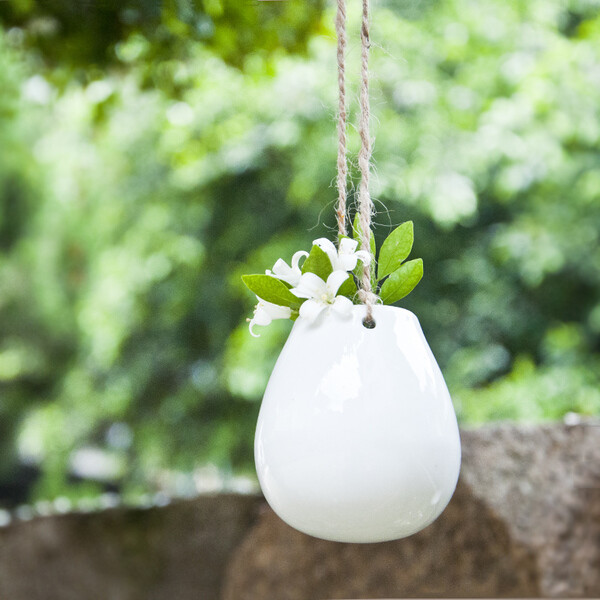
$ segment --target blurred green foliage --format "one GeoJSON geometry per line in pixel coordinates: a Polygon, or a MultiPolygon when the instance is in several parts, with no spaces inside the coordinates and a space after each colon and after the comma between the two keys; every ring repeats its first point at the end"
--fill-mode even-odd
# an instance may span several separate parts
{"type": "Polygon", "coordinates": [[[267,56],[276,51],[303,52],[310,35],[320,30],[323,0],[305,0],[300,11],[297,1],[279,3],[251,1],[241,2],[234,0],[86,0],[75,2],[68,0],[4,0],[0,5],[0,19],[6,28],[17,27],[26,44],[45,64],[60,68],[67,65],[87,69],[99,69],[119,63],[161,62],[161,78],[168,78],[173,61],[189,57],[194,46],[201,44],[229,63],[240,66],[251,52],[267,56]]]}
{"type": "MultiPolygon", "coordinates": [[[[85,495],[95,488],[72,479],[86,462],[129,494],[177,488],[178,477],[209,461],[230,472],[252,472],[252,433],[264,385],[291,325],[278,321],[251,339],[245,321],[255,300],[241,284],[240,274],[264,270],[333,230],[336,82],[332,8],[295,3],[180,2],[161,6],[154,2],[86,3],[85,20],[72,11],[76,3],[11,0],[0,4],[0,354],[0,483],[14,477],[24,462],[41,469],[34,496],[85,495]]],[[[458,0],[419,2],[387,0],[375,6],[373,16],[372,87],[375,141],[373,195],[378,201],[378,242],[400,221],[415,221],[415,255],[425,259],[425,279],[402,304],[417,314],[448,381],[463,424],[499,419],[556,420],[571,412],[600,415],[600,2],[549,0],[458,0]]],[[[347,73],[358,74],[358,41],[353,35],[347,73]]],[[[359,137],[351,130],[351,152],[356,153],[359,137]]],[[[351,98],[357,96],[357,77],[350,78],[351,98]]],[[[358,32],[357,14],[351,13],[350,31],[358,32]]]]}

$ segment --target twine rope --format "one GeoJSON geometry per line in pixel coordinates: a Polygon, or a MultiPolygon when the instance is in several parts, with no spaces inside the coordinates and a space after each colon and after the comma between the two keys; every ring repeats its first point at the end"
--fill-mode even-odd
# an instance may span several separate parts
{"type": "Polygon", "coordinates": [[[369,253],[371,259],[370,264],[364,264],[360,280],[359,298],[366,306],[366,314],[365,323],[373,324],[373,307],[379,297],[372,292],[371,281],[371,268],[375,260],[370,248],[371,218],[373,211],[373,203],[370,195],[369,186],[370,165],[372,150],[370,134],[369,64],[369,50],[370,46],[369,31],[369,0],[362,1],[361,48],[361,75],[359,132],[361,144],[358,156],[358,162],[361,178],[359,189],[358,204],[359,219],[361,234],[361,249],[369,253]]]}
{"type": "Polygon", "coordinates": [[[347,115],[345,69],[345,61],[347,41],[346,26],[346,0],[337,0],[337,11],[335,24],[337,39],[338,92],[338,121],[337,125],[338,139],[337,172],[337,179],[338,201],[336,212],[339,236],[347,236],[347,231],[346,219],[347,215],[347,176],[348,172],[347,161],[347,115]]]}
{"type": "MultiPolygon", "coordinates": [[[[370,40],[369,36],[370,14],[369,0],[362,0],[361,45],[361,76],[359,102],[360,108],[359,125],[358,129],[361,142],[358,158],[358,164],[361,177],[358,198],[358,218],[360,229],[360,247],[371,256],[370,264],[364,264],[360,275],[358,296],[361,302],[366,305],[365,325],[374,327],[373,308],[379,297],[372,291],[371,280],[371,269],[375,259],[370,249],[371,219],[373,212],[373,204],[369,189],[369,180],[372,149],[370,134],[369,62],[370,40]]],[[[338,83],[338,142],[337,175],[338,202],[336,212],[339,235],[347,235],[346,215],[347,209],[347,113],[345,71],[345,61],[347,41],[346,28],[346,0],[337,0],[336,29],[337,43],[338,83]]]]}

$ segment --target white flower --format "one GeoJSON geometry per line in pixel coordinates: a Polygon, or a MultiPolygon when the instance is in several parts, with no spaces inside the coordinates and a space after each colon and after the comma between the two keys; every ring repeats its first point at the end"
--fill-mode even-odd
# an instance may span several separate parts
{"type": "Polygon", "coordinates": [[[347,238],[341,238],[338,250],[335,246],[328,238],[319,238],[312,243],[316,245],[327,254],[330,259],[334,271],[351,271],[355,269],[358,260],[360,260],[365,264],[369,264],[371,257],[370,253],[362,250],[356,251],[358,245],[358,241],[347,238]]]}
{"type": "Polygon", "coordinates": [[[258,303],[255,308],[252,320],[248,319],[249,323],[249,329],[252,336],[256,337],[260,337],[259,334],[255,334],[253,330],[254,325],[265,326],[269,325],[273,320],[280,319],[288,319],[291,315],[291,309],[288,307],[281,306],[265,301],[257,296],[258,303]]]}
{"type": "Polygon", "coordinates": [[[293,286],[297,285],[302,274],[299,265],[299,261],[302,256],[306,257],[309,254],[305,251],[298,251],[293,256],[291,261],[292,265],[291,267],[281,258],[277,260],[273,268],[273,271],[267,270],[266,274],[284,281],[293,286]]]}
{"type": "Polygon", "coordinates": [[[340,287],[349,276],[348,271],[336,270],[331,273],[326,282],[322,279],[313,273],[304,273],[301,277],[298,286],[289,290],[299,298],[306,298],[306,301],[301,305],[299,313],[302,318],[304,318],[310,322],[314,321],[325,308],[330,307],[335,311],[342,315],[349,315],[353,303],[347,298],[343,296],[336,296],[340,287]]]}

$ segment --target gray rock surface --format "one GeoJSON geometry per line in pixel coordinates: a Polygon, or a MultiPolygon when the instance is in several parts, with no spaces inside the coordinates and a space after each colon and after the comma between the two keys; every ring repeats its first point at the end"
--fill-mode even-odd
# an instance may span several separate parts
{"type": "Polygon", "coordinates": [[[486,428],[465,433],[463,453],[465,467],[461,478],[508,526],[513,539],[535,550],[539,576],[539,587],[541,596],[600,597],[600,422],[590,422],[573,426],[521,427],[486,428]]]}
{"type": "Polygon", "coordinates": [[[112,509],[97,513],[65,515],[39,518],[0,529],[0,600],[161,600],[216,599],[220,597],[224,570],[231,552],[254,520],[260,498],[248,496],[222,495],[201,497],[190,501],[179,501],[165,507],[145,509],[112,509]]]}
{"type": "Polygon", "coordinates": [[[236,552],[228,568],[223,600],[313,600],[319,598],[460,597],[600,597],[600,426],[591,423],[576,426],[519,427],[511,426],[492,427],[463,432],[463,465],[459,485],[452,501],[441,517],[429,527],[415,536],[394,542],[370,545],[338,544],[315,539],[294,531],[267,509],[236,552]]]}

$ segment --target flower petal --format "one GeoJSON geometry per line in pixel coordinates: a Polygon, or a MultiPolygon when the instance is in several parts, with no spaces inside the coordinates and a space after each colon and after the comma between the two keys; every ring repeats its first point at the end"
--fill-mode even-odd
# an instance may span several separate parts
{"type": "Polygon", "coordinates": [[[356,254],[340,254],[337,263],[337,269],[344,271],[352,271],[356,266],[358,260],[356,254]]]}
{"type": "Polygon", "coordinates": [[[283,259],[279,258],[276,262],[273,267],[273,272],[277,275],[289,272],[291,268],[283,259]]]}
{"type": "Polygon", "coordinates": [[[269,325],[273,320],[271,316],[267,310],[266,310],[259,304],[256,309],[252,320],[256,325],[265,326],[269,325]]]}
{"type": "Polygon", "coordinates": [[[285,319],[290,318],[291,314],[291,308],[274,304],[264,301],[262,307],[263,311],[267,313],[272,320],[279,319],[285,319]]]}
{"type": "Polygon", "coordinates": [[[327,293],[332,297],[336,295],[338,290],[343,283],[348,279],[349,275],[348,271],[336,270],[331,273],[328,278],[326,285],[327,289],[327,293]]]}
{"type": "Polygon", "coordinates": [[[293,294],[300,298],[319,298],[327,293],[327,287],[325,282],[319,277],[316,274],[308,272],[303,274],[300,279],[298,285],[290,290],[293,294]]]}
{"type": "Polygon", "coordinates": [[[350,313],[353,305],[351,301],[347,298],[343,296],[337,296],[333,304],[332,305],[332,309],[339,314],[347,317],[350,313]]]}
{"type": "Polygon", "coordinates": [[[304,302],[301,306],[299,312],[299,316],[305,319],[310,322],[314,321],[326,306],[326,304],[313,299],[309,299],[304,302]]]}
{"type": "Polygon", "coordinates": [[[253,318],[249,322],[249,329],[252,336],[256,337],[260,337],[259,334],[254,333],[253,328],[255,325],[266,326],[276,319],[286,319],[291,317],[291,308],[281,306],[265,301],[257,296],[258,304],[256,305],[253,318]]]}
{"type": "Polygon", "coordinates": [[[308,252],[304,251],[300,250],[302,251],[297,251],[292,257],[292,262],[291,260],[292,268],[294,269],[298,269],[299,271],[299,261],[301,257],[306,257],[308,256],[308,252]]]}
{"type": "Polygon", "coordinates": [[[250,334],[254,337],[260,337],[260,334],[255,333],[253,330],[254,325],[256,325],[255,321],[253,318],[249,323],[249,328],[250,334]]]}
{"type": "Polygon", "coordinates": [[[299,269],[296,270],[289,266],[282,258],[278,259],[273,267],[273,275],[277,278],[287,282],[291,284],[295,284],[299,278],[301,273],[300,273],[299,269]]]}
{"type": "Polygon", "coordinates": [[[272,321],[272,319],[266,310],[263,309],[262,305],[264,301],[259,299],[259,302],[255,308],[254,315],[249,324],[249,331],[253,337],[260,337],[260,335],[255,333],[253,330],[254,325],[265,326],[269,325],[272,321]]]}
{"type": "Polygon", "coordinates": [[[372,257],[370,253],[366,251],[360,250],[355,253],[355,256],[365,264],[370,264],[371,260],[372,257]]]}
{"type": "Polygon", "coordinates": [[[358,245],[358,241],[348,238],[342,238],[339,243],[339,255],[346,254],[354,254],[358,245]]]}

